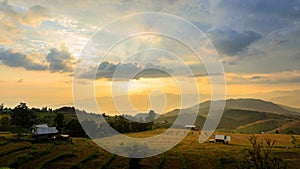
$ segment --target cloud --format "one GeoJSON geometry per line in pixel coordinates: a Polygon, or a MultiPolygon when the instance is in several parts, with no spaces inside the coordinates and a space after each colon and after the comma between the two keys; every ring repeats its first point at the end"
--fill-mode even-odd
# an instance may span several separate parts
{"type": "Polygon", "coordinates": [[[66,47],[62,46],[61,45],[61,49],[59,50],[55,48],[51,48],[50,51],[50,53],[46,56],[46,60],[49,62],[50,66],[49,68],[51,72],[69,72],[73,71],[73,66],[75,59],[71,54],[66,47]]]}
{"type": "Polygon", "coordinates": [[[62,46],[60,50],[55,48],[50,48],[50,52],[47,56],[42,58],[42,61],[38,62],[35,59],[34,55],[29,55],[17,52],[14,52],[10,50],[0,50],[0,61],[5,65],[11,67],[20,67],[25,69],[28,70],[47,71],[48,70],[52,72],[72,72],[73,70],[73,66],[75,62],[75,59],[70,53],[66,47],[62,46]]]}
{"type": "Polygon", "coordinates": [[[270,0],[249,0],[239,1],[233,0],[232,0],[225,1],[220,1],[219,6],[225,8],[237,11],[243,11],[249,13],[266,17],[267,16],[274,17],[278,17],[283,19],[287,19],[298,18],[300,15],[300,9],[299,11],[300,6],[300,2],[297,0],[287,0],[283,1],[277,0],[278,1],[270,0]]]}
{"type": "Polygon", "coordinates": [[[253,76],[249,79],[260,79],[264,77],[261,76],[253,76]]]}
{"type": "Polygon", "coordinates": [[[36,27],[44,20],[48,18],[49,18],[48,11],[45,7],[38,5],[33,5],[35,6],[30,7],[25,14],[21,16],[21,23],[22,23],[29,26],[36,27]]]}
{"type": "Polygon", "coordinates": [[[240,52],[244,51],[249,46],[254,42],[261,38],[262,36],[254,31],[246,30],[242,32],[239,32],[229,27],[220,27],[218,28],[213,28],[208,30],[207,33],[208,35],[211,39],[214,45],[218,51],[224,54],[233,56],[240,52]]]}
{"type": "Polygon", "coordinates": [[[285,71],[272,73],[254,74],[241,74],[229,73],[227,74],[228,82],[228,83],[233,84],[283,84],[300,83],[300,70],[293,70],[291,71],[285,71]]]}
{"type": "Polygon", "coordinates": [[[19,83],[23,83],[23,79],[20,79],[15,82],[19,83]]]}
{"type": "Polygon", "coordinates": [[[165,72],[172,72],[172,70],[157,65],[149,64],[145,65],[147,66],[141,66],[135,63],[120,63],[116,64],[105,61],[99,65],[98,69],[94,67],[95,68],[91,68],[87,71],[79,75],[80,78],[87,79],[91,79],[95,78],[95,72],[97,71],[96,75],[96,79],[102,79],[100,78],[109,79],[130,79],[149,78],[164,77],[169,76],[169,74],[165,72]]]}
{"type": "Polygon", "coordinates": [[[27,9],[19,6],[10,5],[7,1],[3,1],[1,2],[0,3],[0,43],[3,44],[10,44],[14,42],[20,43],[20,41],[25,41],[25,40],[32,30],[29,28],[37,28],[38,25],[44,20],[50,17],[48,15],[48,11],[45,7],[38,5],[34,5],[27,9]]]}
{"type": "Polygon", "coordinates": [[[12,6],[8,5],[7,1],[2,1],[4,2],[0,2],[0,43],[5,44],[10,44],[12,41],[12,37],[15,37],[12,35],[16,35],[21,33],[22,31],[18,28],[17,24],[19,19],[19,14],[14,10],[13,10],[12,6]]]}
{"type": "Polygon", "coordinates": [[[197,73],[199,74],[195,74],[195,75],[191,77],[206,77],[219,76],[224,76],[224,74],[222,73],[209,73],[211,74],[205,73],[197,73]]]}
{"type": "Polygon", "coordinates": [[[48,18],[49,18],[48,9],[40,5],[34,5],[27,9],[22,8],[8,4],[9,3],[6,1],[0,2],[0,5],[1,13],[5,15],[6,16],[1,16],[1,21],[6,20],[6,23],[9,24],[16,26],[20,26],[18,25],[20,24],[28,26],[38,26],[41,22],[42,21],[48,18]]]}
{"type": "MultiPolygon", "coordinates": [[[[230,0],[226,1],[220,0],[212,1],[206,0],[166,1],[158,3],[154,1],[143,3],[139,1],[83,1],[79,0],[69,1],[62,1],[56,0],[52,1],[42,0],[37,2],[32,0],[24,1],[4,1],[0,2],[0,43],[4,44],[6,49],[16,49],[23,53],[41,52],[46,53],[49,48],[56,48],[61,43],[65,43],[69,48],[72,54],[79,57],[80,50],[86,41],[79,38],[88,38],[96,30],[113,20],[126,15],[148,11],[159,12],[163,12],[179,16],[195,24],[199,28],[209,34],[221,56],[227,58],[223,62],[226,70],[232,72],[245,72],[249,73],[270,72],[287,70],[291,70],[299,67],[299,57],[295,57],[298,51],[299,41],[299,29],[292,29],[300,26],[299,18],[300,6],[298,0],[287,0],[283,1],[265,0],[246,0],[242,1],[230,0]],[[31,40],[41,40],[46,43],[41,47],[41,43],[33,44],[31,40]]],[[[170,62],[164,62],[166,67],[176,67],[170,62]]],[[[100,37],[111,41],[110,35],[105,37],[100,37]]],[[[174,48],[173,44],[169,43],[170,48],[174,48]]],[[[175,47],[177,51],[183,49],[175,47]]]]}
{"type": "Polygon", "coordinates": [[[249,29],[254,30],[261,33],[268,33],[274,30],[279,29],[286,27],[292,26],[294,21],[299,20],[300,12],[299,8],[300,6],[300,2],[297,0],[288,0],[284,1],[276,0],[245,0],[241,1],[231,0],[226,1],[220,0],[211,1],[212,4],[211,11],[217,17],[213,20],[214,24],[221,25],[229,25],[236,28],[245,29],[249,29]]]}
{"type": "Polygon", "coordinates": [[[39,63],[35,62],[27,55],[20,53],[16,52],[16,53],[9,50],[1,50],[0,53],[0,59],[4,65],[6,65],[10,67],[22,67],[26,69],[27,70],[39,70],[39,71],[43,70],[47,70],[47,65],[46,65],[39,63]]]}
{"type": "Polygon", "coordinates": [[[294,58],[295,60],[299,60],[300,62],[300,52],[298,53],[294,56],[294,58]]]}

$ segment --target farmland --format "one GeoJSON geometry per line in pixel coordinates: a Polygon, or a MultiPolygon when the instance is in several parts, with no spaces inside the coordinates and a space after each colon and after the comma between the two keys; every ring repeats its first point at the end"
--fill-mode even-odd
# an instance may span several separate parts
{"type": "MultiPolygon", "coordinates": [[[[56,141],[48,141],[38,142],[30,138],[30,136],[25,136],[19,139],[8,132],[0,134],[0,167],[23,168],[128,168],[130,164],[130,159],[112,154],[98,147],[92,140],[85,138],[72,138],[72,142],[56,141]]],[[[232,140],[228,145],[217,143],[212,143],[206,142],[202,144],[198,144],[198,131],[190,131],[188,135],[180,143],[170,150],[162,154],[147,158],[140,159],[139,163],[142,168],[160,168],[164,169],[171,168],[235,168],[236,165],[240,164],[251,147],[249,140],[250,134],[215,133],[230,135],[232,140]]],[[[300,135],[274,134],[256,134],[257,140],[262,142],[266,138],[270,138],[275,141],[273,149],[274,155],[284,159],[288,164],[288,168],[297,168],[300,164],[300,135]]],[[[147,137],[161,133],[164,129],[156,129],[158,130],[127,134],[128,136],[135,137],[147,137]]]]}

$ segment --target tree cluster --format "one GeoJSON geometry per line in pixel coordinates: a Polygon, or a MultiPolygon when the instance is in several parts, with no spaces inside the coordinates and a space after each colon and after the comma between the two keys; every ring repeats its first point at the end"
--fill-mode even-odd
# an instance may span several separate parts
{"type": "Polygon", "coordinates": [[[95,138],[116,134],[116,131],[120,133],[139,132],[143,131],[152,130],[153,126],[153,121],[155,118],[155,111],[150,111],[145,118],[140,117],[139,120],[132,116],[123,115],[117,116],[109,116],[104,113],[102,115],[98,114],[92,114],[82,111],[77,110],[84,118],[80,119],[84,121],[79,122],[75,113],[75,107],[64,107],[53,110],[49,108],[45,107],[41,108],[29,108],[25,103],[21,103],[12,109],[5,108],[2,103],[0,106],[0,114],[3,114],[0,118],[0,131],[9,131],[13,128],[21,128],[23,132],[25,128],[28,132],[32,125],[37,124],[46,124],[49,126],[55,126],[60,133],[64,133],[76,137],[84,137],[89,136],[95,138]],[[104,118],[108,123],[103,123],[104,118]],[[67,118],[64,116],[68,115],[67,118]]]}

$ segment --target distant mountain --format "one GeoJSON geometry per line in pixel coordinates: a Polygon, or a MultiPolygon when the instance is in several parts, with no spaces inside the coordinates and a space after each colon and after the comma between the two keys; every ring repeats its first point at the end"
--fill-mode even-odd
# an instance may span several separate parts
{"type": "MultiPolygon", "coordinates": [[[[223,114],[222,118],[217,129],[217,130],[233,132],[244,133],[274,132],[278,129],[278,132],[287,133],[295,133],[300,134],[300,113],[297,109],[286,106],[274,104],[274,103],[262,100],[256,99],[230,99],[226,101],[226,105],[223,114]]],[[[195,109],[199,106],[197,119],[196,120],[195,125],[199,126],[201,129],[206,119],[207,112],[209,111],[211,101],[207,101],[200,104],[186,109],[182,109],[183,113],[188,113],[195,109]]],[[[167,120],[170,124],[174,122],[180,110],[176,109],[160,116],[156,121],[167,120]]],[[[187,124],[189,121],[187,118],[187,124]]]]}

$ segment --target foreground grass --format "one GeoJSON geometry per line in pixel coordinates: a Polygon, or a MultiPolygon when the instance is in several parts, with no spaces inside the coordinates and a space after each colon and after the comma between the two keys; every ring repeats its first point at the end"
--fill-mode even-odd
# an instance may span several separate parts
{"type": "MultiPolygon", "coordinates": [[[[91,140],[84,138],[73,138],[72,143],[60,141],[52,141],[41,143],[37,143],[25,141],[11,141],[8,137],[1,140],[0,149],[0,167],[31,168],[73,168],[93,168],[97,169],[122,168],[128,168],[130,159],[114,155],[100,148],[91,140]]],[[[140,159],[139,162],[141,168],[168,169],[208,168],[235,168],[238,163],[245,157],[244,155],[251,146],[248,140],[251,135],[247,134],[227,134],[232,136],[232,141],[229,145],[212,143],[207,142],[202,144],[198,144],[198,132],[192,130],[180,143],[170,150],[162,154],[152,157],[140,159]]],[[[290,162],[289,168],[297,168],[300,164],[300,150],[299,145],[300,136],[297,135],[268,134],[256,135],[259,141],[269,137],[275,140],[274,154],[290,162]]],[[[164,131],[165,130],[157,130],[153,131],[140,133],[132,133],[127,135],[138,137],[148,137],[164,131]]]]}

